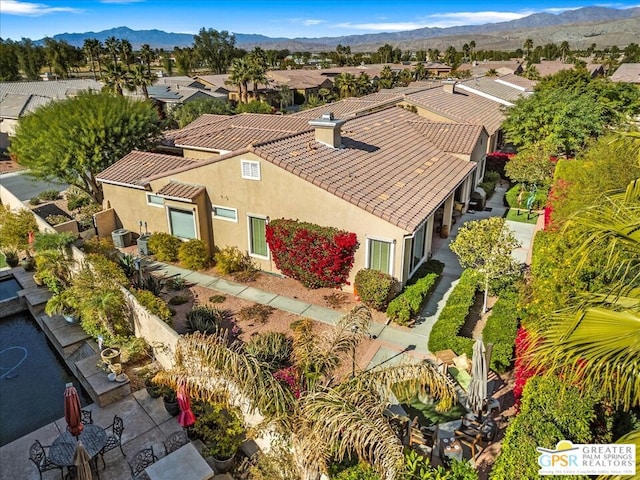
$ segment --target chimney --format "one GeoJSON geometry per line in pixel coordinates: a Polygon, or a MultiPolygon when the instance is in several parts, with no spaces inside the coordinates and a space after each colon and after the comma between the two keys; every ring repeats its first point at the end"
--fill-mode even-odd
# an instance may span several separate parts
{"type": "Polygon", "coordinates": [[[309,121],[309,125],[315,127],[315,140],[320,143],[327,145],[333,148],[341,148],[342,144],[341,139],[341,127],[345,122],[345,120],[340,120],[334,119],[334,116],[332,112],[328,112],[323,114],[320,119],[313,120],[309,121]]]}
{"type": "Polygon", "coordinates": [[[455,93],[455,86],[457,82],[454,80],[448,79],[450,80],[445,80],[442,82],[443,88],[444,91],[451,94],[455,93]]]}

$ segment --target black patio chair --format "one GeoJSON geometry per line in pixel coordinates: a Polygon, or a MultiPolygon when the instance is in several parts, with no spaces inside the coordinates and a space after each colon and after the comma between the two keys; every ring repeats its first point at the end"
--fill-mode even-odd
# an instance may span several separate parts
{"type": "Polygon", "coordinates": [[[122,419],[116,415],[114,417],[113,423],[108,427],[105,430],[111,429],[111,434],[107,436],[106,440],[105,445],[99,453],[101,458],[103,462],[103,467],[106,468],[106,464],[104,460],[104,454],[111,450],[119,447],[123,456],[127,457],[122,448],[122,435],[124,428],[122,419]]]}
{"type": "Polygon", "coordinates": [[[131,475],[133,480],[150,480],[144,469],[157,461],[158,457],[154,453],[152,445],[139,451],[132,457],[132,460],[128,462],[131,470],[131,475]]]}
{"type": "Polygon", "coordinates": [[[63,467],[55,464],[46,454],[44,448],[37,439],[30,448],[29,459],[35,464],[38,469],[39,475],[42,480],[42,473],[51,470],[60,469],[61,474],[61,478],[64,478],[64,474],[63,467]]]}
{"type": "Polygon", "coordinates": [[[81,420],[82,424],[86,425],[89,424],[93,424],[92,414],[92,410],[88,410],[82,409],[81,412],[81,420]]]}
{"type": "Polygon", "coordinates": [[[163,443],[165,448],[166,456],[173,452],[177,450],[188,443],[189,443],[189,439],[186,432],[183,430],[181,430],[171,433],[163,443]]]}

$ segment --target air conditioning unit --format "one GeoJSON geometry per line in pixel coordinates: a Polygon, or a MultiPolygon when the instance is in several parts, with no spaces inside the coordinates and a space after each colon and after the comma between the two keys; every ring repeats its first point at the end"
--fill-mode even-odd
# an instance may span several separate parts
{"type": "Polygon", "coordinates": [[[124,229],[117,229],[112,232],[112,240],[115,247],[120,248],[125,248],[131,244],[131,231],[124,229]]]}

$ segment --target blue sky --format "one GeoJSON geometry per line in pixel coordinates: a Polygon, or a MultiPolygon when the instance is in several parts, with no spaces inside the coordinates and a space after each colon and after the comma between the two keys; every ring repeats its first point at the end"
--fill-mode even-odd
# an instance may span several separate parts
{"type": "Polygon", "coordinates": [[[68,0],[0,0],[0,38],[18,40],[23,37],[35,40],[61,33],[78,33],[103,30],[124,25],[135,30],[157,29],[169,32],[194,34],[203,27],[239,33],[257,33],[273,37],[315,37],[400,31],[428,27],[443,27],[489,23],[511,20],[538,12],[558,13],[565,10],[595,5],[624,8],[638,5],[638,0],[599,4],[569,0],[489,2],[462,0],[450,1],[362,0],[269,1],[251,0],[229,1],[201,0],[104,0],[89,1],[68,0]]]}

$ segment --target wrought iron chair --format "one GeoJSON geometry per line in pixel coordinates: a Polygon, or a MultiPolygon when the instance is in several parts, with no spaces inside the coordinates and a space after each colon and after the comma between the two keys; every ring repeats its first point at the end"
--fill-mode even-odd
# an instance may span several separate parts
{"type": "Polygon", "coordinates": [[[46,454],[44,448],[37,439],[30,448],[29,459],[35,464],[38,469],[39,475],[42,480],[42,473],[47,471],[56,469],[60,469],[61,473],[61,479],[64,475],[63,467],[55,464],[46,454]]]}
{"type": "Polygon", "coordinates": [[[122,419],[116,415],[114,417],[113,423],[108,427],[105,430],[111,429],[111,434],[107,436],[106,440],[105,445],[99,453],[101,458],[103,462],[103,467],[106,468],[106,464],[104,460],[104,454],[111,450],[116,449],[114,448],[119,447],[123,456],[127,457],[122,448],[122,435],[124,428],[122,419]]]}
{"type": "Polygon", "coordinates": [[[186,432],[182,430],[171,433],[163,443],[165,448],[166,455],[167,455],[175,451],[190,442],[186,432]]]}
{"type": "Polygon", "coordinates": [[[81,422],[85,425],[89,424],[93,424],[92,414],[92,410],[88,410],[82,409],[81,412],[81,422]]]}
{"type": "Polygon", "coordinates": [[[131,475],[133,480],[148,480],[149,478],[144,469],[158,460],[158,457],[154,453],[152,445],[139,451],[133,456],[132,460],[128,462],[131,470],[131,475]]]}

